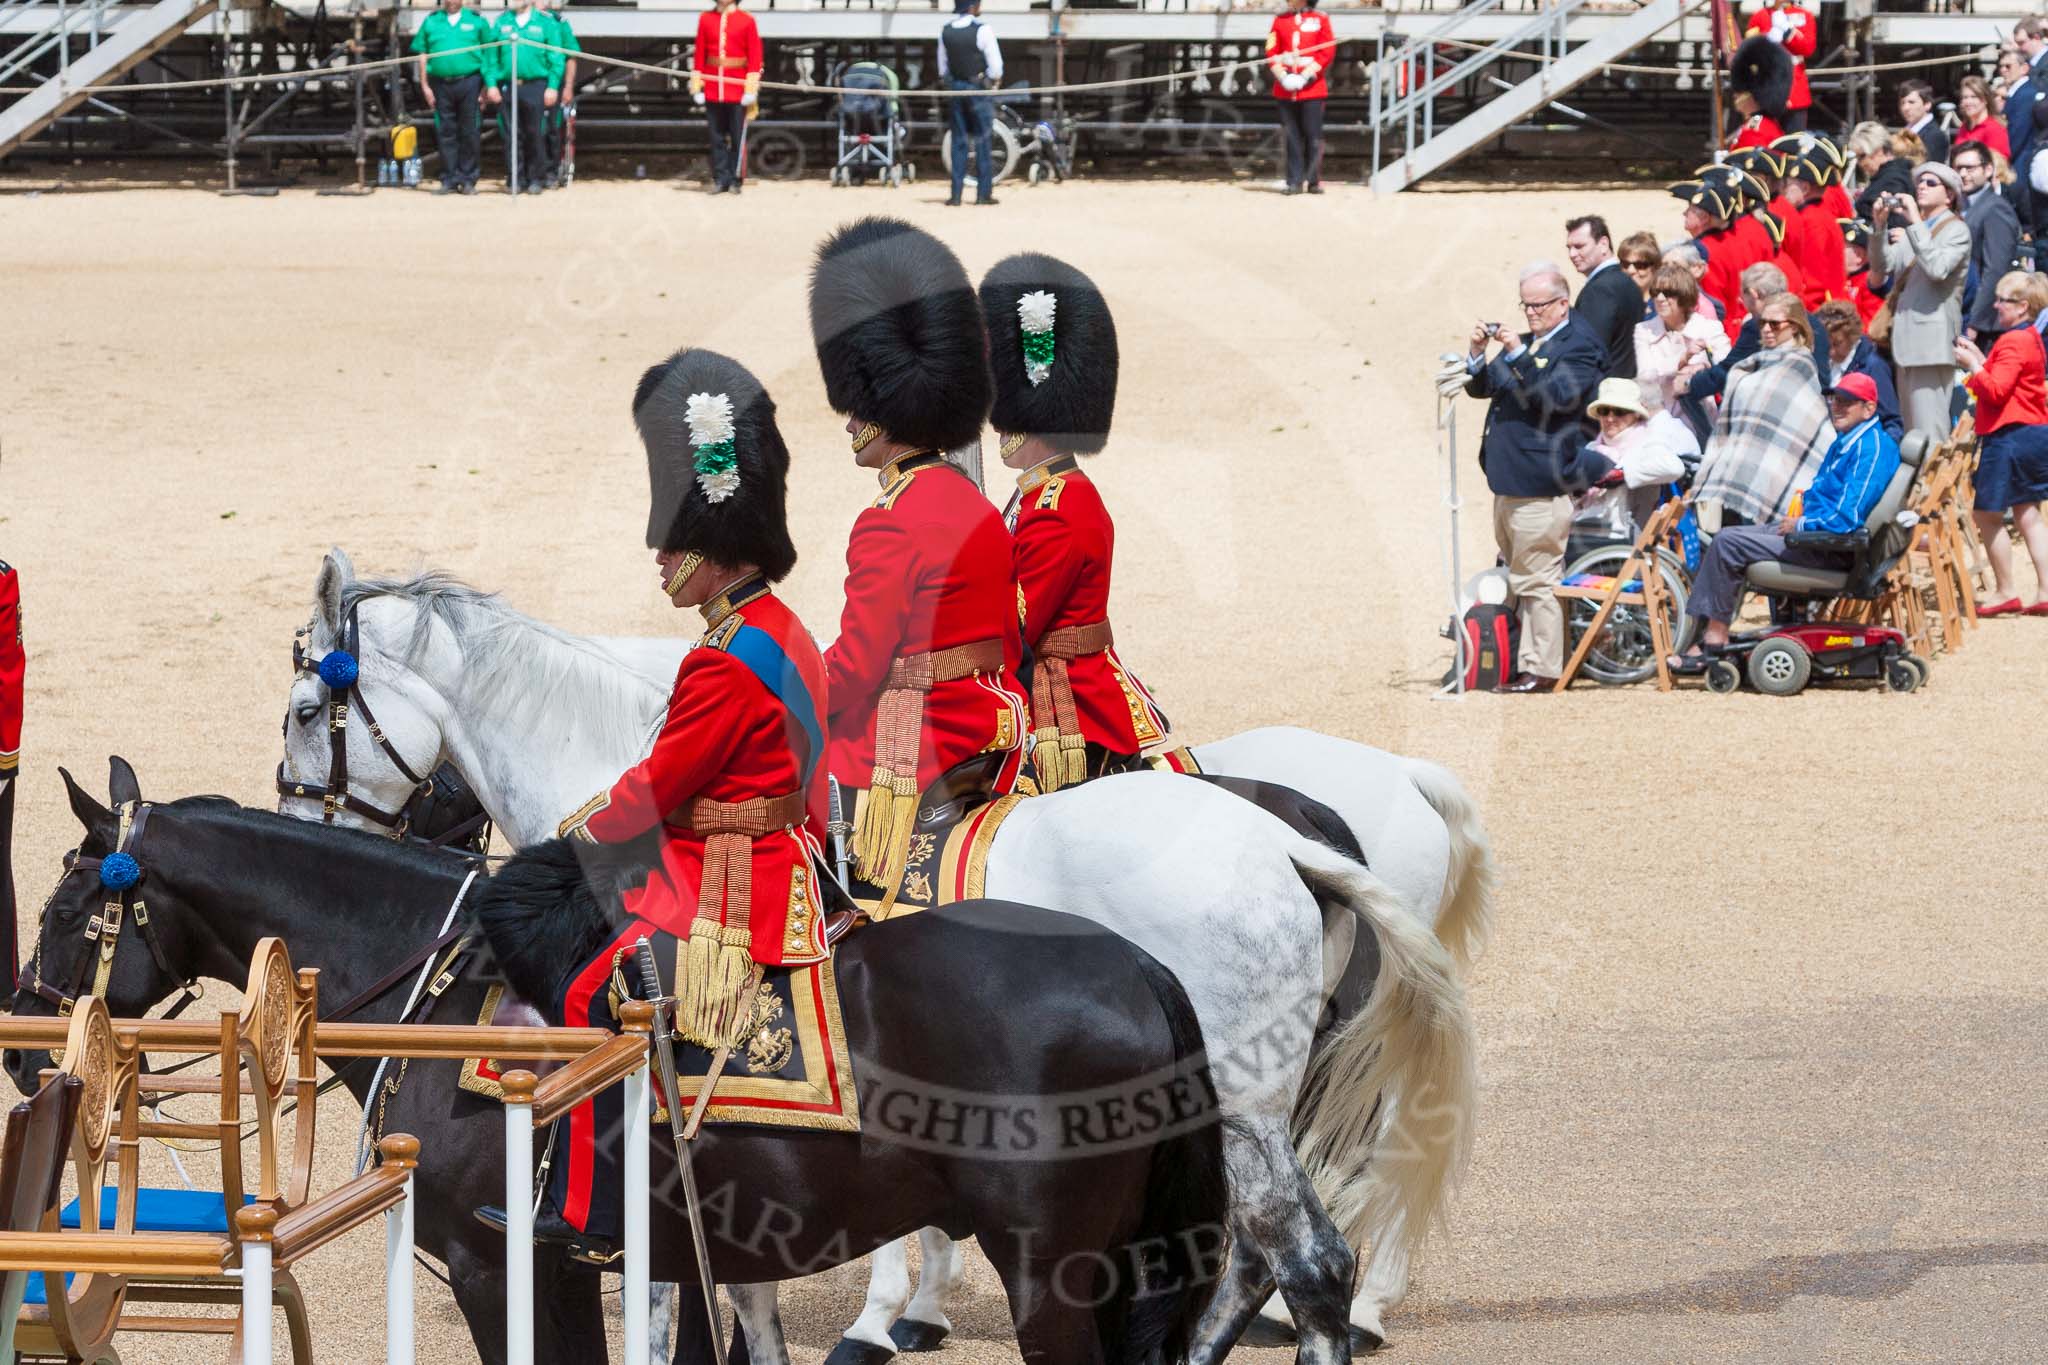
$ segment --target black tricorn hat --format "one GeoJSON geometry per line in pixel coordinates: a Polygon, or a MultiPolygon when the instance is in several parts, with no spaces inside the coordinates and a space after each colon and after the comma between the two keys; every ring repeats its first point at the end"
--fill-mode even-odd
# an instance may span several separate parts
{"type": "Polygon", "coordinates": [[[834,410],[877,425],[894,441],[940,450],[954,450],[978,440],[991,399],[986,344],[980,307],[971,281],[954,253],[934,236],[900,220],[875,215],[841,228],[821,243],[813,269],[809,302],[814,343],[829,402],[834,410]]]}
{"type": "Polygon", "coordinates": [[[1734,92],[1751,94],[1764,114],[1777,121],[1785,116],[1794,78],[1794,61],[1783,46],[1760,34],[1746,39],[1735,52],[1730,65],[1730,85],[1734,92]]]}
{"type": "Polygon", "coordinates": [[[1845,245],[1850,246],[1867,247],[1871,237],[1872,227],[1870,223],[1860,218],[1841,218],[1836,220],[1842,231],[1845,245]]]}
{"type": "Polygon", "coordinates": [[[646,450],[650,482],[649,547],[674,552],[695,551],[723,565],[753,564],[772,582],[785,577],[797,561],[786,518],[786,478],[791,457],[775,422],[775,404],[755,376],[739,363],[714,351],[686,348],[645,371],[635,392],[632,415],[646,450]]]}
{"type": "Polygon", "coordinates": [[[1766,205],[1771,201],[1770,187],[1753,171],[1732,161],[1700,168],[1696,173],[1702,183],[1722,189],[1728,198],[1734,211],[1766,205]]]}
{"type": "Polygon", "coordinates": [[[1001,433],[1038,435],[1063,452],[1095,454],[1105,446],[1110,431],[1118,380],[1118,345],[1113,317],[1099,290],[1084,273],[1063,261],[1036,252],[1008,256],[989,271],[978,288],[989,341],[989,355],[995,394],[990,424],[1001,433]]]}
{"type": "Polygon", "coordinates": [[[1785,160],[1776,152],[1776,143],[1771,148],[1755,147],[1744,147],[1728,153],[1723,164],[1734,167],[1762,181],[1780,178],[1785,174],[1785,160]]]}

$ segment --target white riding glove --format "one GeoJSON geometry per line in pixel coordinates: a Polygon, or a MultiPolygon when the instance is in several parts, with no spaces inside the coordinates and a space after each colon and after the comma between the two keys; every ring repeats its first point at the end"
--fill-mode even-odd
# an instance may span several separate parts
{"type": "Polygon", "coordinates": [[[758,92],[750,92],[744,93],[741,102],[743,107],[752,108],[757,104],[758,96],[758,92]]]}
{"type": "Polygon", "coordinates": [[[692,97],[694,104],[700,107],[704,106],[706,102],[706,95],[700,90],[693,93],[692,97]]]}

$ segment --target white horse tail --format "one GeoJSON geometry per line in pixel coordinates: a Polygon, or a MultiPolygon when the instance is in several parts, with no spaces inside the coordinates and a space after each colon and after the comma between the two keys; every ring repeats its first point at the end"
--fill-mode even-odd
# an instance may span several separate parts
{"type": "Polygon", "coordinates": [[[1438,910],[1436,932],[1461,974],[1470,970],[1492,933],[1492,897],[1494,873],[1489,841],[1476,805],[1454,774],[1438,764],[1415,758],[1402,758],[1404,769],[1414,786],[1446,825],[1450,846],[1443,899],[1438,910]]]}
{"type": "Polygon", "coordinates": [[[1310,1065],[1295,1116],[1295,1146],[1325,1209],[1352,1247],[1364,1246],[1378,1230],[1396,1226],[1412,1253],[1447,1216],[1449,1199],[1470,1155],[1477,1084],[1476,1047],[1461,980],[1445,945],[1406,910],[1397,895],[1364,868],[1306,839],[1296,839],[1290,857],[1319,902],[1345,906],[1379,945],[1380,969],[1367,1005],[1329,1036],[1310,1065]]]}

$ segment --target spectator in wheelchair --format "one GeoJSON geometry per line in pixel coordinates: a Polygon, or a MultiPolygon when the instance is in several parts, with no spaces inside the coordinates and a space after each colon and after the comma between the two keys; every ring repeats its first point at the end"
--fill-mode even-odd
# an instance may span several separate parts
{"type": "Polygon", "coordinates": [[[1828,343],[1830,366],[1824,383],[1831,391],[1846,374],[1857,373],[1868,375],[1877,388],[1879,423],[1895,442],[1903,439],[1904,426],[1888,364],[1874,343],[1867,338],[1858,306],[1848,299],[1834,299],[1822,305],[1814,314],[1822,323],[1828,343]]]}
{"type": "MultiPolygon", "coordinates": [[[[1831,430],[1809,314],[1798,296],[1787,291],[1759,295],[1756,313],[1745,323],[1744,334],[1755,324],[1761,348],[1729,365],[1726,393],[1700,468],[1694,494],[1700,525],[1710,533],[1724,525],[1767,522],[1784,504],[1791,490],[1806,480],[1828,448],[1831,430]]],[[[1739,338],[1732,355],[1742,351],[1739,338]]]]}
{"type": "Polygon", "coordinates": [[[1586,413],[1599,425],[1600,435],[1586,446],[1588,453],[1601,459],[1581,458],[1580,469],[1598,469],[1602,459],[1614,467],[1576,500],[1575,525],[1596,521],[1617,538],[1633,539],[1637,529],[1654,509],[1665,486],[1685,478],[1688,458],[1696,463],[1700,447],[1682,420],[1665,411],[1646,408],[1634,381],[1612,377],[1602,381],[1586,413]]]}
{"type": "Polygon", "coordinates": [[[1681,677],[1703,674],[1715,651],[1726,644],[1748,566],[1764,561],[1819,568],[1842,567],[1855,557],[1855,538],[1899,467],[1899,447],[1878,423],[1876,385],[1868,375],[1850,373],[1837,384],[1828,401],[1830,422],[1837,433],[1798,509],[1771,525],[1733,527],[1717,533],[1705,551],[1684,610],[1704,625],[1693,648],[1666,661],[1681,677]]]}
{"type": "Polygon", "coordinates": [[[1680,265],[1660,265],[1651,273],[1647,292],[1653,313],[1635,327],[1636,377],[1641,389],[1641,404],[1653,412],[1680,414],[1679,379],[1726,358],[1731,344],[1723,326],[1712,314],[1702,315],[1697,310],[1701,291],[1692,273],[1680,265]]]}
{"type": "Polygon", "coordinates": [[[2048,276],[2013,270],[1996,280],[1994,301],[1999,336],[1988,356],[1969,337],[1958,338],[1954,346],[1955,365],[1967,374],[1966,386],[1976,401],[1976,427],[1980,440],[1973,517],[1995,574],[1993,602],[1977,607],[1979,616],[2048,615],[2048,527],[2043,524],[2040,504],[2048,495],[2048,353],[2034,324],[2048,305],[2048,276]],[[2032,603],[2023,603],[2015,585],[2012,549],[2003,524],[2008,511],[2026,545],[2037,577],[2032,603]]]}

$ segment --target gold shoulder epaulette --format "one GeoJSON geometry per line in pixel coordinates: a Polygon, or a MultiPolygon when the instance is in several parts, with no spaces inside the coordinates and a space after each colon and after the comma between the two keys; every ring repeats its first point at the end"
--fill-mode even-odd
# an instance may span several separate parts
{"type": "Polygon", "coordinates": [[[730,614],[717,626],[706,633],[700,643],[701,647],[724,651],[733,636],[744,623],[738,610],[730,614]]]}
{"type": "Polygon", "coordinates": [[[1041,488],[1035,505],[1038,510],[1057,510],[1060,496],[1064,487],[1064,477],[1054,476],[1047,479],[1041,488]]]}
{"type": "Polygon", "coordinates": [[[911,484],[914,478],[914,471],[906,471],[897,475],[883,490],[872,505],[876,508],[889,509],[893,504],[911,484]]]}

